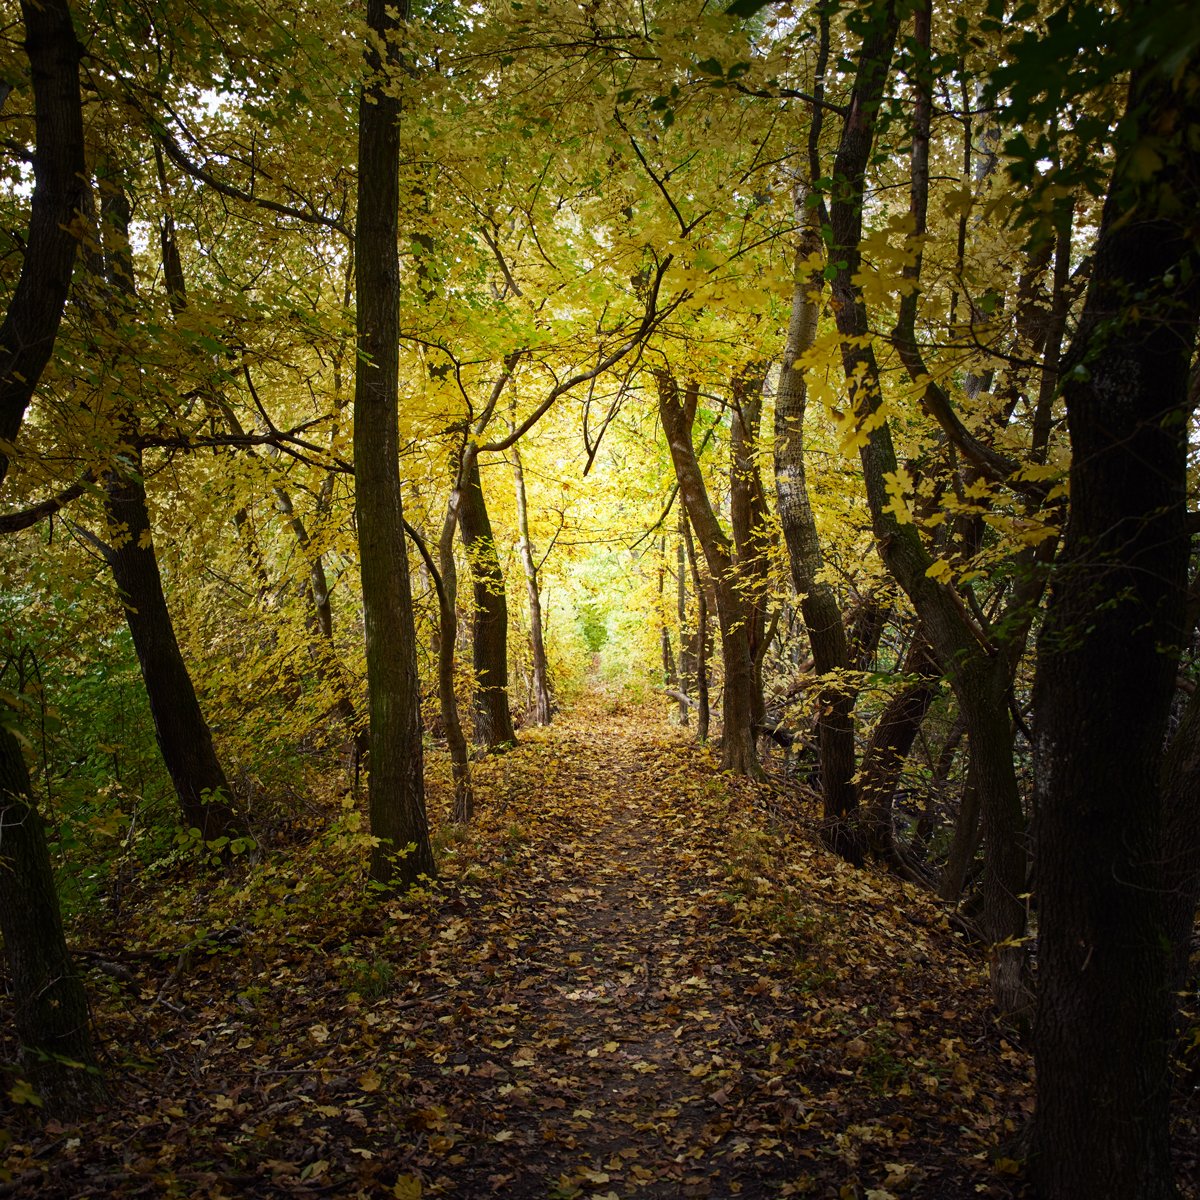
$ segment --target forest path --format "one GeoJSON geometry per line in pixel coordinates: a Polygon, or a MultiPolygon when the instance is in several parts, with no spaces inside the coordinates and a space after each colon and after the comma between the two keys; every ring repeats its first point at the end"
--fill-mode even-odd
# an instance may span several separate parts
{"type": "MultiPolygon", "coordinates": [[[[989,1019],[979,960],[964,951],[934,904],[886,878],[850,869],[826,853],[769,790],[717,775],[711,754],[651,710],[590,696],[546,730],[523,730],[518,748],[475,765],[480,812],[468,835],[441,837],[442,880],[427,895],[380,902],[361,892],[362,845],[352,815],[303,846],[277,853],[227,889],[198,884],[188,904],[153,897],[127,916],[106,956],[145,967],[148,946],[178,946],[180,920],[237,934],[214,941],[168,991],[163,985],[172,956],[150,971],[138,998],[92,983],[118,1101],[112,1111],[77,1131],[15,1141],[7,1157],[19,1193],[43,1196],[333,1197],[507,1197],[518,1200],[816,1197],[951,1199],[1019,1194],[1000,1144],[1021,1124],[1028,1104],[1028,1061],[989,1019]]],[[[444,763],[433,755],[429,767],[435,829],[447,801],[444,763]]]]}

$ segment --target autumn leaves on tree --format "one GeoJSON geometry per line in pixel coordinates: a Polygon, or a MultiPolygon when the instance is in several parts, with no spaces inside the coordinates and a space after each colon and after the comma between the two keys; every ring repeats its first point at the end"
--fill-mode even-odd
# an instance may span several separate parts
{"type": "MultiPolygon", "coordinates": [[[[1044,1196],[1170,1196],[1170,1058],[1200,883],[1200,826],[1192,805],[1197,759],[1194,442],[1199,127],[1196,24],[1184,4],[942,9],[927,0],[728,6],[495,2],[469,11],[369,2],[353,21],[326,5],[222,3],[218,21],[177,0],[86,7],[22,2],[5,55],[6,176],[0,362],[6,653],[0,913],[29,1076],[63,1113],[87,1108],[100,1092],[52,879],[69,847],[58,825],[48,846],[38,804],[58,803],[71,829],[130,820],[127,850],[148,863],[184,849],[223,870],[262,840],[265,796],[366,790],[372,888],[391,896],[437,877],[425,792],[446,751],[455,822],[474,816],[473,769],[588,687],[626,688],[717,734],[721,770],[814,796],[824,845],[856,868],[876,863],[948,901],[986,956],[995,1008],[1034,1039],[1040,1079],[1030,1174],[1044,1196]],[[92,660],[139,678],[128,704],[86,681],[92,660]],[[786,778],[762,755],[765,736],[788,747],[786,778]],[[1102,1121],[1079,1109],[1079,1089],[1104,1100],[1102,1121]]],[[[102,894],[108,854],[89,844],[95,890],[102,894]]]]}

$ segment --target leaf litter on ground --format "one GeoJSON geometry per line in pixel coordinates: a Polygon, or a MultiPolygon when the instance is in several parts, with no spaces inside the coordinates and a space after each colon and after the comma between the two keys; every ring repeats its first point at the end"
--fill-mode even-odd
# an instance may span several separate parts
{"type": "Polygon", "coordinates": [[[822,848],[795,797],[717,774],[711,754],[651,710],[591,697],[547,729],[525,730],[515,750],[477,764],[478,819],[468,831],[445,824],[449,785],[445,764],[432,761],[430,790],[443,876],[433,887],[399,900],[377,900],[364,885],[362,817],[349,801],[335,806],[318,837],[273,853],[223,885],[211,876],[171,891],[147,889],[111,924],[98,917],[78,932],[99,960],[125,965],[124,978],[93,972],[94,1007],[115,1097],[109,1110],[75,1128],[15,1120],[0,1195],[99,1196],[593,1197],[996,1197],[1022,1194],[1013,1146],[1031,1111],[1030,1057],[988,1011],[985,961],[952,929],[945,909],[907,883],[847,866],[822,848]]]}

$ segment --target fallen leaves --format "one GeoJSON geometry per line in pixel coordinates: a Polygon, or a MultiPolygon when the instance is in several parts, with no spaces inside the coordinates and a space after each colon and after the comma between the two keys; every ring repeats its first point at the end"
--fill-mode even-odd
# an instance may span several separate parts
{"type": "MultiPolygon", "coordinates": [[[[455,847],[438,890],[376,907],[358,888],[358,861],[320,840],[234,889],[191,897],[196,924],[247,929],[240,951],[204,958],[178,985],[187,1014],[104,1003],[100,1027],[134,1055],[119,1108],[51,1167],[34,1140],[10,1145],[8,1170],[37,1173],[42,1195],[80,1195],[88,1186],[113,1196],[158,1188],[166,1172],[195,1197],[310,1195],[425,1197],[837,1196],[962,1198],[1016,1187],[1001,1149],[1027,1113],[1029,1060],[989,1020],[977,963],[965,954],[930,901],[887,878],[846,869],[796,827],[765,820],[757,788],[715,777],[709,755],[642,716],[606,716],[603,746],[590,735],[598,719],[586,711],[545,731],[530,731],[512,753],[477,765],[478,823],[455,847]],[[288,879],[290,905],[263,903],[288,879]]],[[[147,943],[163,919],[152,905],[139,916],[147,943]]]]}

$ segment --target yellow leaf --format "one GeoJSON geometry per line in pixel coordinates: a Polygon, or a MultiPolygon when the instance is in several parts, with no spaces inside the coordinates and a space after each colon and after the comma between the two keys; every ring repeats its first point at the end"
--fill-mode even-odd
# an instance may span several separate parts
{"type": "Polygon", "coordinates": [[[949,564],[943,559],[939,559],[930,566],[926,571],[927,577],[931,578],[940,583],[949,583],[952,577],[952,569],[949,564]]]}
{"type": "Polygon", "coordinates": [[[381,1078],[376,1071],[372,1068],[363,1073],[359,1078],[358,1083],[361,1090],[365,1092],[373,1092],[378,1091],[381,1085],[381,1078]]]}
{"type": "Polygon", "coordinates": [[[420,1179],[412,1175],[402,1175],[397,1178],[392,1190],[392,1196],[399,1200],[419,1200],[423,1193],[423,1186],[420,1179]]]}

